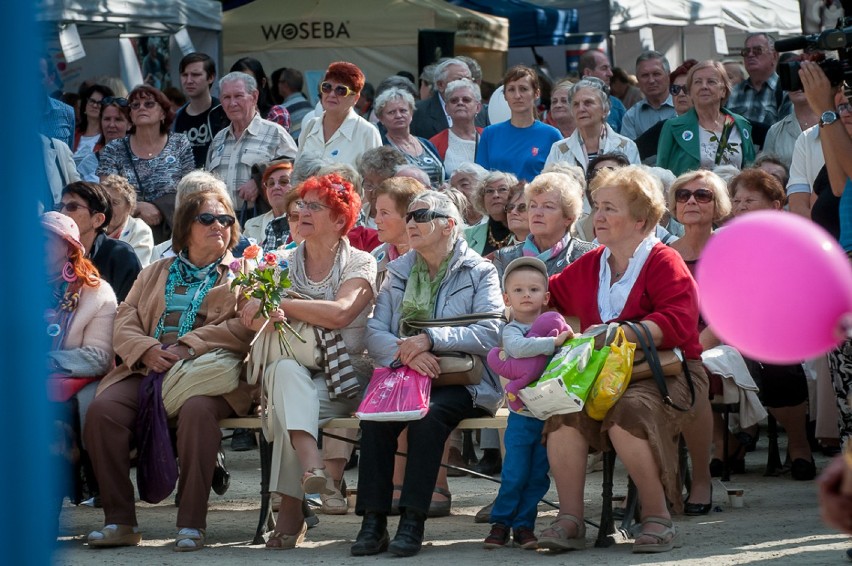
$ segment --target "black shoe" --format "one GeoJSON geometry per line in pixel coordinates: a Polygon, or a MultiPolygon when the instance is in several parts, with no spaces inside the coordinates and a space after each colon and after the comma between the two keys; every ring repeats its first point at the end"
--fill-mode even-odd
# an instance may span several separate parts
{"type": "Polygon", "coordinates": [[[248,451],[257,448],[257,442],[254,431],[247,429],[234,429],[231,441],[231,449],[238,452],[243,451],[248,451]]]}
{"type": "Polygon", "coordinates": [[[398,556],[405,557],[413,556],[420,552],[424,535],[424,528],[426,517],[424,513],[406,509],[401,516],[398,528],[394,538],[388,546],[388,551],[398,556]]]}
{"type": "Polygon", "coordinates": [[[220,449],[217,455],[216,467],[215,467],[213,476],[212,487],[213,491],[220,496],[225,494],[228,491],[230,483],[230,474],[225,465],[225,453],[220,449]]]}
{"type": "Polygon", "coordinates": [[[478,464],[472,469],[480,474],[489,475],[497,475],[501,473],[502,467],[502,457],[499,449],[483,449],[483,455],[478,464]]]}
{"type": "Polygon", "coordinates": [[[852,549],[848,549],[846,552],[846,556],[849,561],[852,561],[852,549]]]}
{"type": "Polygon", "coordinates": [[[387,529],[387,516],[379,513],[371,512],[366,512],[362,521],[361,528],[354,543],[350,548],[351,555],[356,556],[369,556],[381,553],[388,549],[389,541],[389,535],[387,529]]]}
{"type": "Polygon", "coordinates": [[[813,479],[816,475],[816,469],[814,461],[808,461],[797,457],[792,463],[791,468],[791,474],[794,479],[800,481],[808,481],[813,479]]]}
{"type": "Polygon", "coordinates": [[[705,504],[686,502],[684,506],[684,514],[688,516],[696,516],[707,515],[711,511],[712,505],[712,485],[711,483],[710,501],[705,504]]]}

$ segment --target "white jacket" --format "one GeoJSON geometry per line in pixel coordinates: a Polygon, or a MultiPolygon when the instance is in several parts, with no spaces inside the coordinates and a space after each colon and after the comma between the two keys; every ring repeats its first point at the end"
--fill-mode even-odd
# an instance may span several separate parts
{"type": "MultiPolygon", "coordinates": [[[[567,161],[572,165],[577,165],[585,171],[588,165],[587,158],[582,146],[579,130],[575,130],[569,137],[553,144],[544,166],[560,161],[567,161]]],[[[598,154],[619,152],[625,155],[631,164],[641,164],[641,159],[636,144],[631,140],[615,132],[609,125],[605,123],[606,135],[603,146],[599,149],[598,154]]]]}

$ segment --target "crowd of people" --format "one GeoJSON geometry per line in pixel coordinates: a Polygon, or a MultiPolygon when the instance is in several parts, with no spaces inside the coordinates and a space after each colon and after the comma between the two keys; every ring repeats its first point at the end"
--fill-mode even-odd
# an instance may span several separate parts
{"type": "MultiPolygon", "coordinates": [[[[465,418],[494,414],[505,403],[499,363],[487,363],[492,347],[518,359],[552,355],[574,334],[617,323],[631,342],[643,330],[659,351],[678,349],[685,362],[667,377],[668,403],[653,380],[636,377],[601,422],[581,411],[538,420],[512,394],[503,462],[498,434],[482,433],[480,472],[502,475],[503,486],[480,516],[492,525],[483,545],[559,551],[585,548],[583,494],[588,454],[614,448],[638,489],[640,514],[633,552],[662,553],[681,544],[676,515],[706,515],[713,505],[712,480],[725,466],[740,474],[767,410],[786,430],[788,471],[795,481],[815,479],[814,449],[836,454],[852,435],[850,340],[825,358],[780,367],[745,358],[715,335],[701,315],[695,273],[708,240],[731,219],[762,209],[804,215],[831,231],[852,258],[852,169],[844,158],[852,148],[852,110],[846,94],[809,61],[801,62],[804,91],[783,92],[776,69],[779,57],[770,34],[748,35],[740,64],[689,60],[672,70],[665,55],[651,50],[636,57],[636,84],[600,50],[582,54],[578,74],[555,81],[523,64],[508,69],[496,95],[506,97],[509,119],[489,124],[481,67],[470,57],[445,58],[426,69],[417,84],[404,72],[371,85],[355,63],[329,63],[311,106],[300,70],[280,67],[268,78],[259,61],[244,57],[219,79],[213,59],[202,53],[187,54],[178,65],[185,104],[175,109],[161,89],[145,84],[129,89],[113,78],[86,80],[72,108],[45,93],[40,125],[48,190],[40,199],[47,242],[47,272],[55,302],[44,316],[53,344],[48,360],[52,400],[63,406],[85,473],[73,477],[102,503],[105,523],[86,537],[91,547],[135,546],[142,539],[130,476],[131,452],[141,440],[136,422],[151,412],[157,376],[175,433],[174,454],[179,462],[176,552],[205,547],[209,491],[222,487],[219,419],[262,412],[273,444],[271,490],[278,496],[276,525],[265,546],[278,551],[302,544],[311,518],[304,497],[318,492],[324,514],[350,512],[343,476],[353,444],[319,435],[325,421],[354,414],[376,368],[403,365],[435,380],[427,415],[418,421],[361,422],[358,494],[354,512],[364,518],[350,553],[416,555],[424,542],[426,518],[449,514],[452,496],[443,463],[459,463],[457,424],[465,418]],[[256,265],[258,249],[289,269],[290,290],[272,309],[231,287],[232,279],[256,265]],[[746,385],[736,426],[729,430],[710,406],[728,381],[746,385]],[[559,515],[536,535],[536,508],[552,476],[559,496],[559,515]],[[471,381],[438,386],[446,357],[471,359],[471,381]],[[286,321],[308,339],[298,352],[278,348],[275,331],[286,321]],[[682,434],[689,454],[692,483],[684,495],[675,440],[682,434]],[[549,316],[559,322],[550,334],[534,333],[538,319],[549,316]],[[401,515],[394,538],[388,534],[388,516],[401,515]]],[[[843,526],[841,495],[835,482],[821,492],[833,523],[843,526]]],[[[49,59],[41,60],[44,84],[52,83],[49,59]]],[[[355,431],[338,430],[335,435],[354,440],[355,431]]]]}

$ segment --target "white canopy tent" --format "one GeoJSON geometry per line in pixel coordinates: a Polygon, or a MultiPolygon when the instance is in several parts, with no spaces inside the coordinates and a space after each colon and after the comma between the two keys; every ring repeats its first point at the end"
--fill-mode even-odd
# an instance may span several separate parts
{"type": "MultiPolygon", "coordinates": [[[[36,9],[37,19],[42,25],[46,43],[51,52],[61,52],[58,36],[61,29],[75,23],[86,52],[86,57],[60,68],[66,88],[75,88],[83,79],[103,75],[122,76],[131,88],[135,85],[127,78],[133,76],[127,50],[122,48],[122,39],[144,36],[171,36],[183,28],[187,30],[195,50],[207,53],[218,62],[220,53],[221,3],[215,0],[39,0],[36,9]]],[[[173,83],[178,83],[178,65],[182,53],[172,38],[170,42],[169,70],[173,83]]]]}
{"type": "Polygon", "coordinates": [[[486,15],[457,7],[441,0],[290,0],[256,0],[242,6],[226,11],[223,16],[223,44],[226,68],[240,57],[249,56],[259,59],[268,73],[281,66],[296,68],[303,71],[323,71],[332,61],[345,60],[357,64],[373,84],[401,70],[417,73],[419,30],[443,30],[455,32],[455,53],[472,55],[482,64],[484,73],[493,80],[501,76],[505,63],[505,54],[508,49],[508,21],[503,18],[486,15]]]}

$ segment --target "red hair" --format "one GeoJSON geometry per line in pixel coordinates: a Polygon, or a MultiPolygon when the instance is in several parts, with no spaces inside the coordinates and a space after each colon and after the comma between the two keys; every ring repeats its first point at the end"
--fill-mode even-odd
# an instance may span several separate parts
{"type": "Polygon", "coordinates": [[[333,173],[328,175],[311,177],[304,181],[298,188],[299,197],[303,198],[310,192],[317,192],[320,202],[328,206],[333,216],[344,219],[344,228],[342,234],[346,234],[353,228],[361,209],[361,199],[351,183],[345,180],[339,174],[333,173]]]}
{"type": "Polygon", "coordinates": [[[334,62],[328,66],[325,75],[324,80],[334,80],[348,86],[357,93],[360,93],[364,86],[365,82],[365,77],[360,68],[353,64],[348,62],[334,62]]]}
{"type": "Polygon", "coordinates": [[[98,270],[90,260],[85,257],[83,252],[78,248],[72,245],[68,245],[69,252],[68,259],[74,270],[77,277],[83,284],[94,288],[100,286],[100,279],[98,270]]]}

